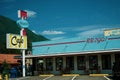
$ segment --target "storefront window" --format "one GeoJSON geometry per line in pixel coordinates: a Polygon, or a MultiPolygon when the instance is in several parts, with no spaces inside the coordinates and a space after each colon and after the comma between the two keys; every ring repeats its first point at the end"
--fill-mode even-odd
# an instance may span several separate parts
{"type": "Polygon", "coordinates": [[[77,66],[78,70],[84,70],[85,68],[85,56],[77,56],[77,66]]]}
{"type": "Polygon", "coordinates": [[[111,69],[111,55],[109,54],[105,55],[102,55],[102,69],[111,69]]]}
{"type": "Polygon", "coordinates": [[[38,69],[39,73],[43,73],[43,69],[44,71],[43,67],[43,63],[44,63],[43,59],[38,59],[37,62],[37,71],[38,69]]]}
{"type": "Polygon", "coordinates": [[[89,56],[89,66],[90,70],[96,70],[98,67],[98,59],[97,55],[93,55],[89,56]]]}
{"type": "Polygon", "coordinates": [[[66,67],[67,69],[74,70],[74,57],[66,57],[66,67]]]}
{"type": "Polygon", "coordinates": [[[118,54],[115,54],[115,62],[116,62],[120,61],[120,53],[116,53],[118,54]]]}
{"type": "Polygon", "coordinates": [[[53,70],[53,59],[51,58],[46,58],[46,70],[51,71],[53,70]]]}
{"type": "Polygon", "coordinates": [[[61,57],[57,57],[56,60],[56,70],[58,71],[63,69],[63,58],[61,57]]]}

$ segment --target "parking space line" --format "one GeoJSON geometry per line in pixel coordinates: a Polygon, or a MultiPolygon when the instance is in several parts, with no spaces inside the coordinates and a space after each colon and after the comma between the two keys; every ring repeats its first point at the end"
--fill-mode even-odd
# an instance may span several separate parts
{"type": "Polygon", "coordinates": [[[76,75],[71,79],[73,80],[78,76],[76,75]]]}
{"type": "Polygon", "coordinates": [[[48,76],[50,77],[46,77],[45,79],[42,80],[46,80],[52,77],[53,76],[48,76]]]}
{"type": "Polygon", "coordinates": [[[108,79],[106,80],[112,80],[108,78],[109,77],[104,76],[104,78],[108,79]]]}

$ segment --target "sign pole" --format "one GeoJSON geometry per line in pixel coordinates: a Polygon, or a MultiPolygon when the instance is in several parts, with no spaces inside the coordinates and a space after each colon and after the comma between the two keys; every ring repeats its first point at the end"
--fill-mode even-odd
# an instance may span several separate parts
{"type": "MultiPolygon", "coordinates": [[[[29,25],[27,21],[24,19],[27,19],[27,12],[22,10],[19,10],[18,13],[18,17],[22,19],[23,20],[18,20],[17,22],[20,27],[21,25],[21,29],[20,34],[22,36],[27,36],[26,33],[25,27],[26,29],[29,25]]],[[[25,69],[25,49],[23,49],[22,52],[22,65],[23,73],[23,77],[25,77],[25,72],[26,74],[25,69]]]]}
{"type": "Polygon", "coordinates": [[[23,49],[22,52],[22,61],[23,63],[22,62],[23,72],[23,77],[25,77],[25,49],[23,49]]]}
{"type": "MultiPolygon", "coordinates": [[[[25,77],[25,49],[23,49],[22,52],[22,65],[23,77],[25,77]]],[[[24,36],[24,32],[23,34],[24,28],[22,28],[20,32],[20,35],[23,36],[24,36]]]]}

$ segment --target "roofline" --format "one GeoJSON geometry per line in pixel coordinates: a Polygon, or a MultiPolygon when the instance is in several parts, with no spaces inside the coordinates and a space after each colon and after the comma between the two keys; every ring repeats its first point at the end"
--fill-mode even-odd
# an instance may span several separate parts
{"type": "Polygon", "coordinates": [[[63,53],[59,53],[47,54],[43,55],[45,54],[39,55],[31,55],[25,56],[25,58],[29,58],[38,57],[45,57],[58,56],[63,56],[72,55],[85,54],[90,54],[99,53],[112,52],[119,52],[120,50],[120,49],[113,49],[111,50],[107,50],[93,51],[89,51],[77,52],[63,53]]]}

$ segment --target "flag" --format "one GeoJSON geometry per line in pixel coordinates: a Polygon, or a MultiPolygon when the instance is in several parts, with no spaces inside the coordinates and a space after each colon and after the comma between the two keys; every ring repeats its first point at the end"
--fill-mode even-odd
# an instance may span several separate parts
{"type": "Polygon", "coordinates": [[[23,10],[18,10],[18,18],[27,19],[27,12],[23,10]]]}

